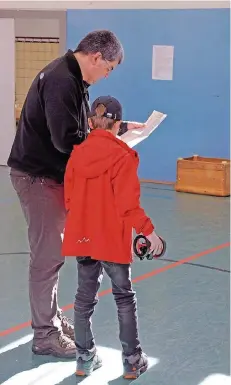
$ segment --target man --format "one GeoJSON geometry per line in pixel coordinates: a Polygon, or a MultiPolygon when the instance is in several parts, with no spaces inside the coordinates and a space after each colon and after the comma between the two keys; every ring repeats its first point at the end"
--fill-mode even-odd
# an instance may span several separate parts
{"type": "MultiPolygon", "coordinates": [[[[61,235],[64,226],[65,216],[63,178],[66,165],[74,144],[79,144],[87,137],[88,129],[88,87],[103,78],[107,77],[123,60],[124,53],[121,43],[112,32],[105,30],[90,32],[79,44],[74,53],[70,50],[63,56],[55,60],[45,67],[35,78],[28,92],[22,111],[17,131],[8,162],[12,184],[18,195],[28,227],[28,236],[31,253],[29,271],[29,292],[32,317],[32,327],[34,331],[32,350],[35,354],[50,355],[61,357],[75,357],[74,330],[73,325],[62,314],[57,302],[57,292],[59,271],[64,262],[61,253],[61,235]]],[[[139,128],[140,124],[132,123],[123,124],[121,132],[131,128],[139,128]]]]}

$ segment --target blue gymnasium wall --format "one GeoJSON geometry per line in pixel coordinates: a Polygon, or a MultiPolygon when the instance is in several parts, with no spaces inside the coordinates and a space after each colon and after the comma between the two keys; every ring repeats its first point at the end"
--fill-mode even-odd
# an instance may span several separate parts
{"type": "Polygon", "coordinates": [[[129,120],[145,121],[149,115],[154,109],[167,113],[168,117],[149,138],[136,147],[140,155],[140,163],[139,174],[140,178],[170,181],[176,181],[176,162],[178,157],[186,157],[195,154],[212,157],[229,157],[229,111],[230,103],[229,94],[230,74],[229,51],[229,9],[195,9],[193,10],[68,10],[67,15],[67,48],[74,49],[81,38],[91,30],[100,29],[109,29],[116,33],[124,45],[125,53],[125,61],[109,78],[90,88],[91,102],[99,95],[110,94],[118,98],[124,106],[124,119],[129,120]],[[158,81],[152,80],[152,45],[173,45],[175,50],[174,59],[174,76],[173,81],[158,81]]]}

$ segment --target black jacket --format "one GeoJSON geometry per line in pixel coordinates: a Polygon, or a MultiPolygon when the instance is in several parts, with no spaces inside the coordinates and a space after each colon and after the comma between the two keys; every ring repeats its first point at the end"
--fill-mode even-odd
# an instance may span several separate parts
{"type": "MultiPolygon", "coordinates": [[[[83,80],[79,65],[72,51],[70,49],[65,55],[53,61],[42,70],[35,78],[30,88],[22,110],[15,138],[8,161],[8,166],[35,176],[48,177],[62,183],[67,162],[74,145],[82,143],[88,135],[88,125],[87,114],[89,110],[89,100],[88,87],[83,80]]],[[[119,135],[127,131],[126,122],[121,127],[119,135]]]]}
{"type": "Polygon", "coordinates": [[[62,182],[66,165],[74,144],[79,144],[86,138],[88,131],[87,113],[89,109],[88,102],[89,98],[87,87],[83,81],[79,65],[74,56],[72,51],[68,51],[65,55],[55,60],[45,67],[35,78],[30,88],[22,110],[15,138],[8,161],[8,166],[18,169],[32,175],[37,176],[49,177],[59,182],[62,182]]]}

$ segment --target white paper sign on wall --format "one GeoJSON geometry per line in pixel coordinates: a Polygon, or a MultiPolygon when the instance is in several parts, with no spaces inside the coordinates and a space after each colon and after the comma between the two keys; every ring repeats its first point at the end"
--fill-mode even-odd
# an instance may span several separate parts
{"type": "Polygon", "coordinates": [[[174,48],[175,47],[171,46],[153,45],[152,70],[152,79],[155,80],[172,80],[173,78],[173,66],[174,52],[174,48]]]}

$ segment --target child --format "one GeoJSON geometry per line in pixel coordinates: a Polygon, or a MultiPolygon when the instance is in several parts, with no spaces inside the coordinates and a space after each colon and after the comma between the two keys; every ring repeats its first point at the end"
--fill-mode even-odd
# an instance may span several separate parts
{"type": "Polygon", "coordinates": [[[138,335],[136,295],[132,288],[131,277],[131,269],[132,255],[131,251],[132,239],[132,229],[134,228],[138,234],[142,233],[151,241],[151,249],[156,254],[160,254],[162,250],[162,243],[154,231],[154,227],[151,221],[140,206],[140,184],[137,176],[138,160],[138,154],[117,137],[122,119],[122,108],[119,102],[111,96],[100,97],[93,103],[89,119],[89,124],[91,131],[88,137],[81,145],[75,146],[72,153],[66,169],[65,180],[65,204],[68,211],[64,235],[62,255],[67,256],[77,256],[78,268],[78,288],[75,300],[74,313],[75,339],[77,351],[77,375],[90,375],[93,371],[101,366],[102,362],[97,353],[91,325],[91,317],[98,300],[97,293],[105,270],[112,282],[112,291],[117,306],[124,371],[124,378],[136,378],[142,373],[147,370],[148,364],[147,356],[143,353],[138,335]]]}

